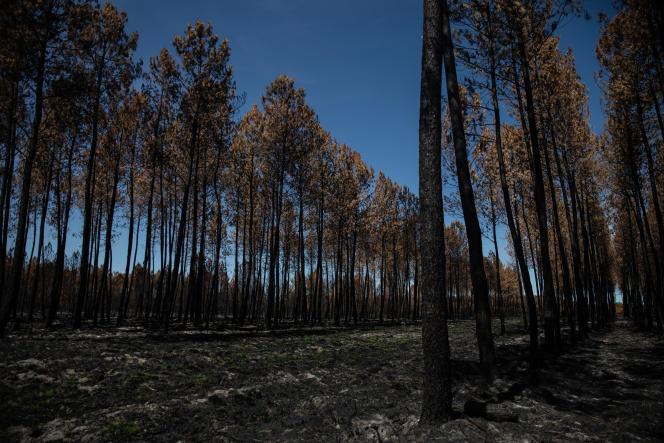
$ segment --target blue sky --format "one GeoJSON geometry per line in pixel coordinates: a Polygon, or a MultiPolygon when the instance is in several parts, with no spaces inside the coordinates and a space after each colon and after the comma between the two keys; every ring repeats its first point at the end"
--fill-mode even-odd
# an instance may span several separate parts
{"type": "Polygon", "coordinates": [[[181,1],[119,0],[112,2],[129,14],[128,29],[135,29],[140,33],[138,55],[146,60],[170,42],[175,34],[182,33],[186,25],[198,19],[211,23],[219,36],[228,38],[232,51],[231,62],[235,70],[238,89],[247,95],[246,111],[253,103],[258,103],[268,83],[280,74],[287,74],[306,90],[308,101],[317,112],[322,123],[336,138],[358,150],[368,162],[402,184],[417,189],[417,137],[421,27],[421,5],[419,1],[401,0],[337,0],[333,1],[303,0],[181,1]]]}
{"type": "MultiPolygon", "coordinates": [[[[418,124],[422,7],[421,0],[187,0],[114,0],[113,4],[128,13],[128,30],[140,33],[137,55],[146,61],[165,47],[171,48],[172,37],[182,33],[187,24],[200,20],[211,23],[219,36],[228,38],[232,52],[231,58],[239,91],[246,93],[246,103],[241,112],[258,102],[267,84],[278,75],[287,74],[306,90],[308,101],[318,114],[321,122],[340,142],[346,143],[359,152],[368,164],[416,192],[418,179],[418,124]]],[[[584,3],[593,19],[571,18],[558,30],[563,48],[571,47],[575,53],[578,73],[589,88],[592,128],[598,133],[604,124],[599,100],[601,93],[593,77],[599,67],[593,52],[599,33],[597,12],[611,10],[610,2],[594,0],[584,3]]],[[[122,257],[127,244],[124,235],[114,244],[114,257],[122,257]]],[[[119,259],[114,261],[113,268],[120,271],[124,265],[119,259]]],[[[79,246],[77,239],[68,243],[72,249],[79,246]]],[[[75,222],[72,227],[76,236],[79,225],[75,222]]]]}

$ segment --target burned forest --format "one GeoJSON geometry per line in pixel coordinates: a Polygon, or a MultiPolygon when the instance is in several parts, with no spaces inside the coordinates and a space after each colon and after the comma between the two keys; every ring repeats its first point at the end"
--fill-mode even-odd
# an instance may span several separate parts
{"type": "Polygon", "coordinates": [[[664,5],[656,0],[581,1],[577,0],[447,0],[339,2],[235,1],[5,0],[0,10],[0,442],[217,441],[663,441],[664,432],[664,5]]]}

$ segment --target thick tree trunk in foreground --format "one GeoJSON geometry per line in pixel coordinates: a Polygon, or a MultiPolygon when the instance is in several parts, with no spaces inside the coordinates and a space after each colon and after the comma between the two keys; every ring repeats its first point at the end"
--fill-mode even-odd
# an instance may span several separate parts
{"type": "Polygon", "coordinates": [[[421,285],[422,301],[422,326],[424,365],[423,399],[421,423],[439,423],[449,420],[452,400],[450,373],[450,352],[446,319],[444,281],[443,232],[442,215],[443,211],[441,169],[441,130],[442,42],[441,36],[442,13],[440,0],[424,0],[424,27],[422,61],[419,131],[419,183],[420,211],[419,216],[422,263],[421,285]]]}
{"type": "Polygon", "coordinates": [[[484,258],[482,248],[482,236],[476,209],[468,162],[462,111],[457,78],[453,44],[447,5],[443,0],[442,9],[442,32],[443,52],[449,109],[453,135],[459,190],[469,246],[470,270],[474,296],[474,306],[476,318],[476,329],[482,370],[486,379],[490,381],[494,378],[495,354],[491,326],[490,308],[488,293],[488,284],[483,264],[484,258]]]}

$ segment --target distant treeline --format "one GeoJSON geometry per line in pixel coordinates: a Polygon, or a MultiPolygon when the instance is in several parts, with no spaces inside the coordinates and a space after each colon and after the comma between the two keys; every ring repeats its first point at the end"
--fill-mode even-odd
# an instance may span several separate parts
{"type": "MultiPolygon", "coordinates": [[[[127,16],[110,4],[64,0],[42,1],[13,1],[2,12],[1,72],[2,116],[2,179],[0,201],[0,286],[3,290],[0,330],[5,331],[8,321],[55,323],[60,315],[79,328],[83,322],[121,324],[129,317],[166,330],[171,321],[199,326],[217,322],[258,323],[273,327],[284,320],[308,323],[419,319],[420,311],[418,276],[420,269],[416,230],[417,198],[408,190],[367,166],[356,151],[338,142],[320,126],[315,112],[306,104],[304,91],[283,75],[267,86],[260,107],[254,106],[241,118],[236,114],[244,99],[236,90],[229,43],[216,37],[210,25],[195,22],[143,67],[134,57],[138,36],[126,30],[127,16]],[[121,231],[127,240],[127,251],[119,258],[112,245],[121,231]],[[80,211],[82,225],[72,223],[74,211],[80,211]],[[69,245],[72,232],[79,245],[69,245]]],[[[450,275],[449,308],[451,316],[468,317],[472,311],[464,228],[458,223],[448,227],[448,258],[445,273],[450,275]]],[[[518,315],[521,304],[514,271],[499,264],[504,284],[493,291],[506,299],[501,311],[518,315]]]]}

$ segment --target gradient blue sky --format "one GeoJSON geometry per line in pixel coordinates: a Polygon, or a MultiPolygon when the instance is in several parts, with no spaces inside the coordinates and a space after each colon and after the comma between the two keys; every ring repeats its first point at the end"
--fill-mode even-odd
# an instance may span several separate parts
{"type": "MultiPolygon", "coordinates": [[[[139,33],[138,56],[146,61],[165,47],[170,48],[174,35],[182,33],[187,24],[200,20],[211,23],[219,36],[228,38],[239,91],[247,94],[243,112],[259,101],[266,85],[279,74],[287,74],[306,90],[308,101],[318,114],[321,122],[337,139],[359,151],[367,163],[417,193],[418,178],[418,125],[422,8],[422,0],[187,0],[114,0],[113,4],[128,13],[128,29],[139,33]]],[[[589,88],[592,127],[597,132],[602,130],[604,118],[600,106],[600,91],[594,79],[598,66],[594,51],[599,32],[597,11],[611,11],[610,2],[595,0],[584,3],[593,19],[571,18],[558,30],[563,48],[571,47],[575,53],[578,73],[589,88]]],[[[115,244],[115,257],[122,257],[127,241],[122,235],[115,244]]],[[[114,269],[120,270],[124,264],[115,259],[114,269]]],[[[79,242],[73,241],[69,245],[77,247],[79,242]]]]}

